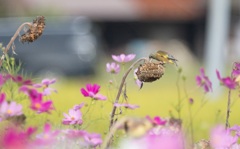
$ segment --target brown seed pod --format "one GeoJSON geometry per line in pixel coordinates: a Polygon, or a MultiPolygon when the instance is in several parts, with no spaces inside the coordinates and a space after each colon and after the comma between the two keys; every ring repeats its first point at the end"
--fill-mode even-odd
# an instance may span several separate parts
{"type": "Polygon", "coordinates": [[[211,149],[210,145],[210,141],[208,140],[202,140],[204,139],[201,140],[198,142],[194,144],[194,148],[192,149],[211,149]]]}
{"type": "Polygon", "coordinates": [[[130,118],[125,121],[124,125],[124,129],[125,131],[128,135],[128,136],[136,138],[141,137],[146,134],[149,130],[153,128],[153,124],[148,120],[144,118],[138,118],[132,117],[134,118],[130,118]]]}
{"type": "Polygon", "coordinates": [[[142,64],[139,66],[137,71],[136,74],[139,80],[143,82],[151,82],[155,81],[159,79],[163,76],[165,69],[163,65],[163,63],[155,63],[151,62],[147,62],[143,64],[142,64]]]}
{"type": "Polygon", "coordinates": [[[21,35],[20,39],[22,43],[27,42],[32,42],[36,40],[37,38],[41,36],[44,30],[45,26],[45,20],[44,16],[38,16],[35,20],[34,19],[32,24],[27,31],[27,32],[22,35],[21,35]]]}

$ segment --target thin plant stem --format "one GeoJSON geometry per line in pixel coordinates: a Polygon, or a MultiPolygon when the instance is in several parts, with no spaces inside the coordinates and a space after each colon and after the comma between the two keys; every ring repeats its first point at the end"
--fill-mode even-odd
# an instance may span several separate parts
{"type": "MultiPolygon", "coordinates": [[[[231,89],[229,89],[228,94],[227,109],[226,120],[225,125],[225,129],[227,129],[230,125],[229,124],[229,120],[231,109],[231,89]]],[[[232,65],[232,70],[235,68],[233,68],[235,65],[235,61],[232,65]]],[[[233,77],[231,72],[231,78],[230,76],[231,80],[233,77]]]]}
{"type": "Polygon", "coordinates": [[[231,102],[231,89],[229,89],[228,93],[228,97],[227,108],[226,121],[225,126],[226,130],[229,126],[229,120],[230,114],[231,110],[230,112],[231,102]]]}
{"type": "Polygon", "coordinates": [[[189,102],[188,106],[189,110],[190,122],[190,126],[191,140],[191,145],[190,143],[191,147],[193,147],[194,141],[194,136],[193,123],[192,110],[192,108],[189,102]]]}
{"type": "Polygon", "coordinates": [[[123,117],[123,118],[116,122],[111,128],[109,132],[104,140],[103,145],[102,143],[101,149],[107,149],[109,146],[109,144],[112,140],[112,138],[114,134],[119,128],[121,126],[127,121],[132,118],[130,117],[123,117]]]}
{"type": "MultiPolygon", "coordinates": [[[[122,90],[123,88],[127,77],[130,72],[134,67],[137,63],[140,63],[138,62],[145,60],[143,61],[149,60],[145,58],[141,58],[139,59],[132,64],[123,76],[122,79],[121,83],[119,87],[119,88],[115,101],[115,103],[118,103],[119,101],[120,96],[122,92],[122,90]]],[[[110,131],[114,123],[114,120],[116,119],[114,119],[117,108],[118,107],[113,106],[113,108],[110,116],[110,120],[109,131],[110,131]]],[[[108,144],[108,146],[111,144],[113,136],[112,136],[108,144]]]]}
{"type": "Polygon", "coordinates": [[[201,104],[199,108],[197,109],[193,116],[194,119],[196,116],[200,111],[206,104],[208,101],[206,98],[205,100],[206,94],[204,94],[201,100],[201,104]]]}
{"type": "Polygon", "coordinates": [[[181,119],[181,100],[180,95],[181,97],[180,92],[180,88],[179,83],[180,77],[181,73],[180,75],[181,71],[180,73],[179,71],[177,79],[176,84],[177,89],[178,101],[176,109],[178,114],[178,118],[181,119]]]}
{"type": "Polygon", "coordinates": [[[5,57],[5,56],[9,50],[11,46],[12,45],[19,34],[21,30],[22,30],[25,25],[31,26],[33,24],[30,22],[26,22],[22,24],[21,24],[18,29],[17,29],[15,33],[12,37],[5,49],[3,50],[3,54],[0,60],[0,68],[2,65],[2,63],[5,57]]]}
{"type": "MultiPolygon", "coordinates": [[[[194,139],[193,123],[192,111],[192,107],[190,106],[192,106],[189,100],[188,103],[188,108],[190,120],[190,126],[191,140],[191,145],[190,143],[191,147],[193,147],[194,139]]],[[[188,101],[189,99],[188,100],[189,96],[186,88],[186,84],[185,80],[183,80],[184,88],[184,92],[187,99],[188,101]]]]}

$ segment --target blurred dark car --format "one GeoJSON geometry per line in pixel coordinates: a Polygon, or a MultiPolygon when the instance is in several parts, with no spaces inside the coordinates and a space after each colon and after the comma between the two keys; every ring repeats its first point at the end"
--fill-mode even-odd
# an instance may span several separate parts
{"type": "MultiPolygon", "coordinates": [[[[65,75],[70,76],[83,75],[94,74],[95,65],[98,61],[97,52],[98,43],[96,35],[94,35],[93,31],[93,25],[89,19],[85,17],[46,17],[46,26],[42,36],[32,43],[22,43],[16,39],[15,41],[16,51],[17,55],[13,56],[17,59],[20,60],[23,65],[24,72],[29,72],[34,75],[46,75],[46,73],[52,73],[58,75],[65,75]]],[[[34,18],[0,18],[0,42],[2,42],[4,46],[6,46],[17,29],[23,22],[31,22],[34,18]]],[[[22,32],[19,34],[23,34],[23,30],[22,32]]]]}

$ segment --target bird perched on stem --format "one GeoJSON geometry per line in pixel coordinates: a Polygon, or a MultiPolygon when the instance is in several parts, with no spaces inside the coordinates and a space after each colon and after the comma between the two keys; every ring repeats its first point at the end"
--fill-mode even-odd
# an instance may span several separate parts
{"type": "Polygon", "coordinates": [[[169,63],[173,64],[173,63],[177,66],[178,66],[177,63],[178,60],[176,59],[171,55],[164,51],[159,51],[161,50],[157,51],[156,53],[151,53],[149,56],[150,59],[154,59],[158,61],[163,62],[165,65],[165,63],[169,63]]]}

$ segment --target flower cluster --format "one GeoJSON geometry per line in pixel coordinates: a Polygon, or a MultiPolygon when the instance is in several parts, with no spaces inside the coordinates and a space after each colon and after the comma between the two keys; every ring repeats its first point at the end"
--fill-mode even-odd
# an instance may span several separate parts
{"type": "MultiPolygon", "coordinates": [[[[112,55],[112,59],[121,64],[124,64],[131,61],[135,58],[136,55],[134,54],[124,55],[126,54],[121,54],[119,55],[112,55]]],[[[120,72],[120,65],[114,62],[110,63],[107,63],[106,66],[106,70],[108,73],[117,74],[120,72]]]]}
{"type": "Polygon", "coordinates": [[[51,113],[49,112],[55,108],[53,108],[53,104],[52,100],[50,100],[44,101],[43,98],[43,94],[38,92],[37,90],[33,88],[29,88],[28,86],[23,86],[19,88],[19,92],[20,91],[24,93],[29,96],[30,102],[30,108],[38,113],[42,113],[44,112],[51,113]]]}
{"type": "Polygon", "coordinates": [[[234,126],[230,128],[226,129],[221,125],[219,125],[212,129],[210,137],[210,142],[211,146],[215,149],[224,149],[226,148],[233,149],[237,148],[236,149],[240,148],[240,144],[238,144],[240,128],[240,126],[234,126]],[[232,134],[236,133],[235,134],[235,135],[232,134]]]}
{"type": "Polygon", "coordinates": [[[79,149],[80,148],[94,148],[102,144],[101,134],[92,133],[82,130],[69,129],[65,129],[53,130],[51,125],[50,123],[46,123],[43,129],[43,131],[38,134],[36,134],[36,132],[37,128],[30,127],[25,130],[22,130],[18,128],[14,127],[10,127],[0,134],[0,143],[2,148],[10,149],[17,148],[23,149],[30,148],[73,148],[77,145],[79,149]]]}
{"type": "MultiPolygon", "coordinates": [[[[41,115],[45,117],[44,112],[48,116],[54,112],[58,113],[61,119],[61,125],[54,126],[49,118],[43,120],[43,127],[24,127],[11,123],[3,128],[0,133],[0,148],[8,149],[19,148],[21,149],[30,148],[98,148],[107,144],[111,145],[112,141],[111,139],[103,141],[100,134],[96,133],[91,133],[84,129],[88,127],[87,119],[93,124],[92,118],[84,116],[90,111],[89,102],[91,106],[96,103],[106,104],[111,103],[112,108],[109,133],[110,138],[113,136],[112,131],[116,131],[122,128],[126,133],[126,137],[120,142],[119,149],[131,148],[144,149],[175,149],[196,148],[196,143],[194,146],[194,141],[188,142],[190,137],[184,131],[182,123],[184,121],[180,118],[182,103],[179,99],[179,107],[176,107],[179,117],[175,119],[171,112],[171,118],[164,118],[157,116],[153,117],[147,116],[145,118],[125,117],[121,120],[119,120],[123,113],[123,108],[134,110],[141,106],[134,104],[130,104],[126,94],[126,83],[123,81],[120,88],[115,101],[106,101],[107,97],[100,92],[101,85],[97,84],[92,84],[88,83],[85,87],[80,88],[80,92],[87,102],[73,105],[67,112],[57,111],[53,104],[53,100],[49,99],[52,93],[57,93],[57,90],[51,87],[56,82],[55,78],[51,79],[45,78],[39,83],[35,83],[31,80],[19,75],[0,74],[0,87],[3,87],[9,79],[16,87],[19,94],[22,94],[26,98],[27,108],[35,112],[25,112],[25,110],[18,100],[9,99],[7,92],[1,89],[0,98],[0,123],[4,122],[10,122],[11,118],[31,113],[33,117],[41,115]],[[122,95],[125,101],[120,99],[122,95]],[[85,110],[86,106],[89,108],[85,110]],[[120,126],[118,122],[122,123],[120,126]]],[[[213,128],[210,134],[210,138],[205,143],[208,148],[221,149],[239,149],[240,126],[236,125],[230,128],[225,128],[220,125],[213,128]]],[[[156,64],[152,65],[149,61],[149,69],[144,69],[140,70],[141,66],[148,66],[148,64],[141,65],[134,72],[136,84],[141,88],[144,82],[152,82],[152,79],[157,80],[164,74],[154,71],[155,67],[164,71],[163,65],[156,64]],[[144,75],[149,75],[148,71],[152,71],[153,78],[148,79],[144,79],[144,75]]],[[[216,76],[222,85],[231,90],[236,89],[240,84],[240,63],[235,63],[230,76],[222,77],[217,69],[216,76]]],[[[122,68],[120,69],[126,63],[131,61],[135,58],[136,54],[121,55],[112,55],[113,62],[106,64],[106,72],[113,74],[118,74],[122,68]]],[[[200,73],[195,79],[198,87],[203,88],[205,93],[213,92],[212,83],[206,74],[204,68],[200,68],[200,73]]],[[[186,99],[190,103],[189,110],[195,105],[195,100],[186,95],[186,99]]],[[[191,130],[192,128],[192,122],[188,122],[191,130]]],[[[190,121],[192,120],[192,113],[189,112],[190,117],[190,121]]],[[[126,74],[133,70],[132,66],[126,74]]],[[[112,148],[112,146],[106,146],[106,148],[112,148]]],[[[188,124],[185,120],[183,124],[188,124]]],[[[127,76],[124,75],[123,80],[127,76]]],[[[190,135],[193,139],[193,134],[190,135]]],[[[201,106],[205,104],[204,101],[201,106]]]]}
{"type": "MultiPolygon", "coordinates": [[[[217,70],[216,69],[216,74],[218,79],[220,82],[220,84],[230,89],[234,89],[238,86],[240,79],[240,65],[239,63],[235,63],[235,66],[233,70],[232,71],[231,76],[223,77],[221,77],[220,72],[217,70]]],[[[206,76],[203,68],[201,68],[200,71],[200,75],[197,75],[196,77],[196,81],[197,85],[204,88],[205,93],[212,91],[212,83],[207,76],[206,76]]]]}
{"type": "MultiPolygon", "coordinates": [[[[185,139],[183,134],[181,130],[177,128],[168,121],[158,121],[162,118],[158,117],[155,117],[153,121],[148,115],[147,119],[151,122],[153,123],[154,127],[147,131],[145,135],[135,138],[137,137],[131,138],[130,136],[126,139],[123,140],[120,146],[121,149],[128,148],[148,149],[157,149],[161,148],[166,149],[185,149],[185,139]]],[[[142,131],[139,127],[138,131],[142,131]]]]}
{"type": "Polygon", "coordinates": [[[56,92],[58,91],[54,89],[49,87],[49,85],[54,84],[56,81],[56,79],[43,79],[41,83],[36,84],[32,85],[36,88],[42,88],[43,89],[43,93],[42,93],[44,96],[52,94],[50,93],[52,92],[56,92]]]}

